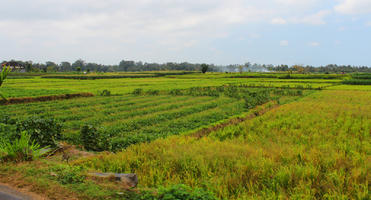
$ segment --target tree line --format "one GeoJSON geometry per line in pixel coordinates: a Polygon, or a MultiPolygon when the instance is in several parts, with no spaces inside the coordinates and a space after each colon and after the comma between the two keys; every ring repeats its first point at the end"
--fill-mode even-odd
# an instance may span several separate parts
{"type": "MultiPolygon", "coordinates": [[[[150,71],[167,71],[171,70],[184,71],[205,71],[205,69],[209,72],[284,72],[309,73],[343,73],[362,72],[371,73],[371,68],[367,66],[361,66],[341,65],[331,64],[324,66],[318,66],[318,67],[307,65],[308,66],[298,65],[267,65],[248,62],[242,65],[238,64],[224,65],[219,65],[209,64],[211,65],[184,62],[180,63],[171,62],[163,63],[156,63],[138,62],[127,60],[122,60],[118,65],[108,65],[86,62],[81,59],[79,59],[72,63],[66,61],[59,63],[57,63],[50,61],[43,63],[34,63],[31,61],[17,61],[13,60],[11,61],[16,62],[23,66],[26,72],[70,72],[75,71],[80,72],[84,71],[89,72],[127,72],[150,71]]],[[[6,63],[4,60],[1,64],[6,63]]]]}

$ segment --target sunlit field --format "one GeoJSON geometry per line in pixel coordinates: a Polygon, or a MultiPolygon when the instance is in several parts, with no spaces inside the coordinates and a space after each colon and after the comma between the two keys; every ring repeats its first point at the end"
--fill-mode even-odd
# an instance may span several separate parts
{"type": "MultiPolygon", "coordinates": [[[[0,91],[10,98],[29,97],[90,92],[96,96],[70,99],[7,105],[0,105],[0,133],[3,139],[11,139],[26,123],[29,128],[50,118],[61,126],[61,135],[54,141],[72,147],[81,154],[72,154],[69,163],[60,158],[65,154],[42,157],[34,161],[17,164],[6,162],[0,166],[0,180],[19,181],[57,200],[63,193],[71,198],[88,199],[150,199],[158,192],[180,190],[184,187],[190,187],[198,197],[203,195],[207,199],[370,199],[369,188],[371,161],[371,86],[342,84],[343,75],[293,75],[289,78],[281,78],[286,74],[230,73],[216,73],[204,74],[194,73],[182,75],[162,75],[158,77],[136,78],[117,78],[86,80],[53,78],[44,78],[38,75],[8,79],[0,91]],[[136,173],[140,182],[134,190],[125,190],[119,185],[106,181],[100,182],[87,176],[90,172],[136,173]],[[10,173],[17,176],[9,177],[10,173]]],[[[103,76],[126,75],[123,73],[112,73],[103,76]]],[[[56,74],[60,76],[74,76],[75,74],[56,74]]],[[[46,127],[41,127],[36,133],[40,134],[46,127]]],[[[132,73],[127,75],[134,76],[139,74],[132,73]]],[[[145,72],[138,75],[149,75],[145,72]]]]}

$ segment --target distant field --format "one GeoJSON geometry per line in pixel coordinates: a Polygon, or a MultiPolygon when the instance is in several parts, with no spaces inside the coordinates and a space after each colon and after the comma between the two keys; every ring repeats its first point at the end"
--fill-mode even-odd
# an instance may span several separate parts
{"type": "MultiPolygon", "coordinates": [[[[129,78],[109,79],[84,80],[43,78],[37,77],[23,79],[19,78],[15,79],[9,79],[0,90],[2,92],[9,97],[41,96],[46,95],[64,94],[65,93],[90,92],[96,94],[100,91],[107,89],[116,94],[127,94],[133,92],[135,89],[140,88],[144,90],[155,90],[166,91],[174,89],[183,89],[193,87],[218,86],[228,84],[251,84],[252,86],[273,87],[298,87],[325,88],[333,85],[340,84],[341,80],[333,79],[288,79],[266,78],[225,78],[223,73],[214,73],[210,74],[202,74],[180,75],[175,77],[169,76],[162,77],[138,78],[133,79],[129,78]],[[212,77],[220,77],[218,78],[210,78],[212,77]],[[191,76],[191,78],[186,77],[191,76]]],[[[110,75],[120,75],[120,73],[110,75]]]]}

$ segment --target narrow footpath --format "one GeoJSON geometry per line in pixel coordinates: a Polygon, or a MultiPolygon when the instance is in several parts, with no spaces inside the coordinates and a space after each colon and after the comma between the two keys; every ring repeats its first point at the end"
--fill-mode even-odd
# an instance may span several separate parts
{"type": "Polygon", "coordinates": [[[0,200],[46,200],[46,198],[41,197],[35,194],[32,194],[28,192],[26,193],[24,193],[16,189],[10,187],[4,184],[0,183],[0,200]]]}

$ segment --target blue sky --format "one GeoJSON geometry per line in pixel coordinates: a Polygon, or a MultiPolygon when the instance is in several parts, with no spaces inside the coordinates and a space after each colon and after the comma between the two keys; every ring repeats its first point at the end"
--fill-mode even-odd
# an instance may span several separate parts
{"type": "Polygon", "coordinates": [[[205,0],[95,0],[1,0],[2,10],[0,17],[0,60],[18,59],[38,62],[53,61],[57,62],[66,61],[72,62],[80,58],[86,61],[107,64],[117,64],[121,59],[152,62],[181,62],[186,61],[196,63],[235,64],[248,62],[266,64],[286,64],[323,65],[330,64],[371,65],[371,0],[205,0]]]}

